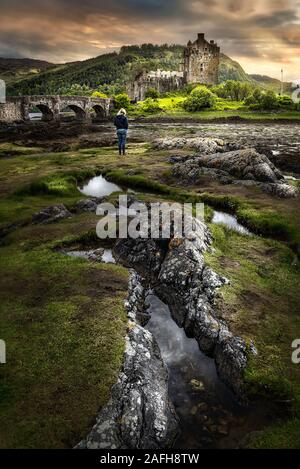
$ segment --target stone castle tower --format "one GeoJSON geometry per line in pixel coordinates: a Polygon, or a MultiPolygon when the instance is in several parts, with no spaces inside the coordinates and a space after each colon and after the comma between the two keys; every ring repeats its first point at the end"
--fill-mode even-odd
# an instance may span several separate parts
{"type": "Polygon", "coordinates": [[[184,79],[185,83],[218,84],[218,76],[220,56],[220,49],[216,43],[212,40],[210,42],[206,41],[203,33],[199,33],[195,42],[189,41],[184,51],[184,60],[183,65],[184,79]]]}

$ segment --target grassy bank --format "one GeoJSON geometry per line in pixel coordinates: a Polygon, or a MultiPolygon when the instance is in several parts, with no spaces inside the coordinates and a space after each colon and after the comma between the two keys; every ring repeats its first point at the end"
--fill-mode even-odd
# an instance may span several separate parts
{"type": "Polygon", "coordinates": [[[300,367],[291,361],[292,350],[291,345],[298,333],[300,327],[299,308],[299,284],[300,272],[299,265],[294,265],[294,256],[290,249],[278,242],[255,237],[251,238],[234,233],[221,226],[210,225],[214,238],[214,254],[206,254],[206,260],[216,271],[230,279],[230,284],[222,289],[222,299],[219,306],[232,331],[242,336],[248,341],[253,339],[258,351],[258,357],[251,359],[246,372],[246,384],[247,394],[253,399],[263,399],[276,402],[281,411],[282,417],[288,418],[288,423],[280,422],[269,428],[258,437],[253,435],[248,446],[270,448],[299,447],[300,417],[300,367]]]}

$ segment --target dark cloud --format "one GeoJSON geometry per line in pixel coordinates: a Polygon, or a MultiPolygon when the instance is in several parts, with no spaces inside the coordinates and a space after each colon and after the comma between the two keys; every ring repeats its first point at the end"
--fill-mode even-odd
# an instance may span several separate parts
{"type": "Polygon", "coordinates": [[[255,65],[275,68],[284,60],[293,64],[291,72],[300,67],[300,0],[220,0],[134,0],[1,0],[0,35],[0,55],[17,57],[28,56],[59,62],[83,59],[116,49],[123,44],[153,42],[185,43],[196,36],[197,32],[205,32],[207,37],[218,41],[223,52],[238,59],[244,64],[251,67],[255,65]]]}

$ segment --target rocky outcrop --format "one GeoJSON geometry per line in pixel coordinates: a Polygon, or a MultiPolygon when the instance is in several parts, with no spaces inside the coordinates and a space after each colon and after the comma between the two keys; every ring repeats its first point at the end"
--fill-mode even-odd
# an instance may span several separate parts
{"type": "Polygon", "coordinates": [[[153,148],[161,150],[184,149],[194,150],[202,154],[213,154],[217,152],[222,152],[231,150],[237,147],[232,144],[227,144],[221,139],[217,139],[198,137],[187,138],[179,137],[174,138],[165,138],[156,140],[153,144],[153,148]]]}
{"type": "Polygon", "coordinates": [[[178,430],[178,420],[168,394],[168,374],[162,359],[159,348],[151,333],[137,323],[144,309],[144,291],[138,275],[133,272],[129,284],[129,294],[126,306],[130,320],[129,329],[126,340],[126,348],[124,356],[124,363],[117,382],[113,387],[110,400],[100,413],[92,430],[86,439],[79,444],[76,448],[99,449],[165,449],[171,447],[178,430]]]}
{"type": "Polygon", "coordinates": [[[180,159],[180,156],[170,161],[174,163],[173,172],[174,176],[184,181],[195,184],[202,175],[210,175],[212,178],[217,179],[222,183],[227,184],[231,183],[240,184],[256,185],[262,188],[264,191],[279,197],[294,197],[298,195],[298,190],[294,187],[286,184],[282,174],[265,155],[256,152],[255,149],[245,149],[222,153],[206,154],[180,159]]]}
{"type": "Polygon", "coordinates": [[[50,206],[33,215],[32,220],[33,224],[48,224],[52,223],[68,218],[72,217],[72,215],[66,208],[63,204],[57,204],[59,205],[50,206]]]}
{"type": "Polygon", "coordinates": [[[147,277],[153,289],[159,298],[169,306],[173,318],[179,326],[184,328],[188,336],[196,339],[201,350],[215,359],[218,372],[222,380],[237,394],[241,396],[243,392],[243,376],[247,361],[247,354],[255,349],[248,347],[243,339],[235,336],[230,332],[226,323],[219,316],[215,302],[216,290],[229,281],[215,273],[205,262],[204,253],[210,248],[211,240],[210,232],[204,223],[197,221],[196,231],[186,238],[169,240],[164,249],[159,241],[148,239],[142,239],[137,242],[139,248],[135,251],[133,247],[133,240],[127,239],[119,240],[115,247],[115,255],[126,265],[134,268],[143,276],[147,277]],[[144,258],[140,257],[143,252],[144,258]]]}

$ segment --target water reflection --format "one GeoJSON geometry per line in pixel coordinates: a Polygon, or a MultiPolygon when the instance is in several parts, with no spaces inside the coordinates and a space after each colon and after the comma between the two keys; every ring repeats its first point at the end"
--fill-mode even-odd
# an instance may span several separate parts
{"type": "Polygon", "coordinates": [[[101,175],[92,178],[86,183],[82,185],[78,186],[80,192],[87,196],[99,197],[108,196],[114,192],[118,192],[123,190],[115,184],[108,181],[101,175]]]}
{"type": "Polygon", "coordinates": [[[214,211],[214,214],[212,219],[212,223],[215,224],[223,224],[230,229],[244,235],[252,236],[252,234],[249,230],[239,223],[238,223],[237,219],[233,216],[224,212],[214,211]]]}
{"type": "Polygon", "coordinates": [[[230,427],[234,419],[234,413],[238,413],[240,407],[235,398],[225,385],[220,380],[217,374],[214,360],[209,358],[200,351],[196,340],[187,338],[183,329],[179,328],[171,317],[169,308],[154,295],[151,291],[147,297],[151,318],[146,328],[152,332],[158,343],[164,361],[168,367],[169,375],[169,392],[180,420],[181,434],[175,443],[176,448],[194,448],[217,447],[219,439],[229,434],[230,427]]]}

